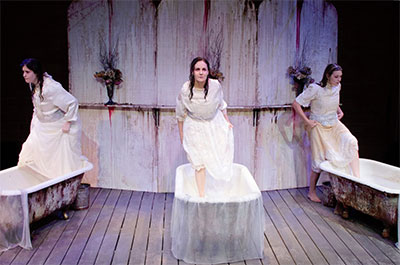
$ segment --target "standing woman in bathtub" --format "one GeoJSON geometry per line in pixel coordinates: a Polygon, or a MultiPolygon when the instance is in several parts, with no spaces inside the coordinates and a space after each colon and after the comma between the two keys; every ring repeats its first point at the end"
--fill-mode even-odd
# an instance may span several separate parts
{"type": "Polygon", "coordinates": [[[339,95],[341,87],[342,69],[338,64],[329,64],[325,70],[321,81],[317,84],[312,84],[299,95],[295,100],[292,105],[294,109],[300,116],[304,122],[309,135],[312,154],[312,168],[308,198],[315,202],[321,202],[316,193],[316,186],[321,170],[318,165],[325,160],[330,161],[336,167],[343,168],[350,165],[353,175],[360,178],[358,147],[358,143],[356,139],[340,120],[343,116],[343,112],[339,106],[339,95]],[[301,106],[310,106],[310,117],[306,116],[301,106]]]}
{"type": "Polygon", "coordinates": [[[223,92],[220,83],[216,80],[210,78],[209,70],[209,63],[205,58],[197,57],[190,63],[190,72],[189,81],[184,83],[177,98],[176,105],[176,114],[181,142],[186,153],[189,161],[195,171],[195,177],[198,190],[200,197],[205,197],[206,170],[213,178],[221,180],[229,180],[231,176],[234,151],[232,124],[230,122],[226,112],[227,105],[223,98],[223,92]]]}
{"type": "Polygon", "coordinates": [[[23,145],[19,157],[18,166],[22,166],[27,165],[42,174],[48,177],[56,177],[73,171],[82,168],[83,163],[86,159],[81,153],[81,125],[78,113],[78,101],[47,73],[43,72],[41,64],[37,59],[33,58],[24,59],[21,64],[24,81],[29,84],[34,108],[30,129],[30,133],[23,145]]]}

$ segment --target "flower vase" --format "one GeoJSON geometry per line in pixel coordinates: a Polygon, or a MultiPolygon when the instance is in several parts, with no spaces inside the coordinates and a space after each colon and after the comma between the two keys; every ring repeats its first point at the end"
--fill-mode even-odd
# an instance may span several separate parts
{"type": "Polygon", "coordinates": [[[296,97],[302,93],[308,80],[307,79],[307,78],[300,79],[294,78],[295,83],[296,97]]]}
{"type": "Polygon", "coordinates": [[[108,102],[105,103],[105,105],[113,105],[116,103],[111,99],[113,98],[114,88],[114,84],[112,83],[108,84],[106,84],[108,98],[109,98],[108,102]]]}

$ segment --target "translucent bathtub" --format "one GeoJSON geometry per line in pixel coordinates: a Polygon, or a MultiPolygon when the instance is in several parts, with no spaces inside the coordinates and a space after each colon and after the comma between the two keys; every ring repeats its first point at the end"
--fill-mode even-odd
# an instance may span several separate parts
{"type": "Polygon", "coordinates": [[[206,179],[205,198],[199,198],[194,175],[194,171],[189,163],[176,168],[175,196],[173,204],[171,225],[172,245],[172,252],[175,257],[188,263],[203,264],[211,264],[231,262],[253,259],[259,259],[263,257],[264,239],[264,211],[261,193],[251,174],[245,166],[238,164],[234,164],[234,174],[229,182],[215,180],[207,174],[206,179]]]}

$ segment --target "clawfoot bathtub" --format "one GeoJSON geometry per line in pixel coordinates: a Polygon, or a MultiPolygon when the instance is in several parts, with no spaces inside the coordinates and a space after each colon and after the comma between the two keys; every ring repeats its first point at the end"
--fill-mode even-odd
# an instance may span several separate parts
{"type": "MultiPolygon", "coordinates": [[[[379,162],[367,159],[360,159],[360,179],[335,168],[327,161],[323,162],[320,166],[322,170],[328,173],[330,180],[333,192],[338,203],[335,209],[335,213],[341,214],[344,218],[348,217],[347,207],[351,207],[361,212],[371,216],[383,222],[385,227],[381,236],[388,237],[390,232],[390,228],[397,224],[398,230],[400,233],[399,214],[400,174],[400,168],[389,165],[379,162]]],[[[399,249],[399,241],[395,244],[399,249]]]]}
{"type": "Polygon", "coordinates": [[[50,179],[36,172],[27,166],[19,167],[14,167],[0,171],[0,252],[19,245],[25,248],[31,248],[29,225],[30,224],[43,218],[58,210],[66,208],[73,203],[76,197],[78,188],[81,182],[84,173],[93,167],[91,163],[85,161],[81,169],[72,172],[63,176],[57,177],[50,179]]]}

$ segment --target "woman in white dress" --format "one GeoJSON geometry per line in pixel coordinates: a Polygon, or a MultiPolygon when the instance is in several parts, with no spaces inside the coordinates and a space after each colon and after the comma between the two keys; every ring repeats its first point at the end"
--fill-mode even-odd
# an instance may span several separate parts
{"type": "Polygon", "coordinates": [[[294,109],[300,116],[304,122],[309,135],[312,154],[312,169],[310,179],[310,184],[308,198],[315,202],[321,202],[316,193],[316,186],[321,170],[319,167],[320,163],[326,160],[330,161],[335,167],[342,168],[346,168],[350,166],[351,171],[354,176],[360,177],[358,147],[358,143],[356,139],[340,120],[343,116],[343,112],[339,106],[339,97],[341,86],[340,82],[342,77],[342,68],[336,64],[329,64],[324,71],[323,77],[320,83],[309,85],[295,100],[292,105],[294,109]],[[302,108],[302,106],[306,107],[310,106],[310,117],[307,117],[302,108]]]}
{"type": "Polygon", "coordinates": [[[227,105],[223,98],[223,92],[220,83],[216,80],[210,78],[209,69],[209,63],[205,58],[197,57],[191,62],[190,69],[190,80],[184,83],[176,101],[176,114],[181,142],[186,153],[188,159],[195,171],[195,178],[200,197],[205,197],[206,170],[214,178],[220,180],[229,180],[231,176],[234,151],[233,134],[232,130],[233,126],[230,122],[226,111],[227,105]]]}
{"type": "Polygon", "coordinates": [[[81,149],[81,125],[78,113],[78,101],[47,73],[43,72],[41,64],[36,58],[30,58],[24,60],[21,65],[25,82],[28,83],[31,89],[34,110],[31,122],[30,133],[23,145],[19,157],[18,166],[28,165],[38,172],[50,178],[57,177],[81,168],[86,157],[82,156],[81,149]]]}

